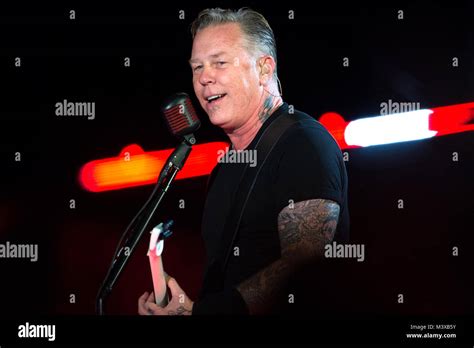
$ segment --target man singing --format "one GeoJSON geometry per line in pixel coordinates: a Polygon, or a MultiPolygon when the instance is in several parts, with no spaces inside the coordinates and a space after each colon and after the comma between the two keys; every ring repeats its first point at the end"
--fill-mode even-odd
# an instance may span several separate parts
{"type": "MultiPolygon", "coordinates": [[[[231,151],[254,151],[264,135],[275,130],[270,126],[280,118],[290,118],[295,120],[274,143],[252,186],[235,237],[232,241],[230,256],[224,268],[220,257],[226,235],[234,231],[225,230],[226,222],[241,211],[232,209],[243,174],[252,169],[245,163],[218,163],[212,174],[202,220],[202,234],[208,255],[200,297],[193,303],[172,277],[168,283],[173,298],[163,309],[155,304],[153,294],[144,293],[139,300],[139,314],[147,315],[266,314],[286,312],[286,308],[302,298],[301,283],[311,290],[304,300],[311,311],[311,296],[318,296],[318,283],[322,279],[314,279],[311,272],[320,266],[324,258],[324,247],[327,243],[347,241],[349,232],[349,219],[347,201],[347,176],[341,152],[333,138],[320,123],[284,102],[278,87],[276,44],[272,29],[262,15],[250,9],[231,10],[207,9],[200,13],[192,25],[193,44],[190,62],[195,93],[212,124],[223,129],[231,141],[231,151]],[[301,274],[309,278],[297,279],[301,274]]],[[[310,60],[302,56],[302,62],[310,65],[310,60]]],[[[261,153],[257,153],[257,161],[263,160],[261,153]]]]}

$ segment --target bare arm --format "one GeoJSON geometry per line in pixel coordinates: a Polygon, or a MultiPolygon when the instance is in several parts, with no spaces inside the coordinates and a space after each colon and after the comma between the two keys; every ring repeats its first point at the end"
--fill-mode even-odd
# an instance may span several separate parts
{"type": "Polygon", "coordinates": [[[295,203],[293,207],[287,206],[278,215],[278,227],[281,249],[281,258],[240,284],[237,288],[247,305],[251,314],[259,314],[267,312],[272,304],[272,300],[276,298],[280,290],[286,283],[290,275],[302,264],[316,259],[324,255],[324,246],[333,240],[337,225],[340,208],[338,204],[330,200],[318,199],[313,199],[295,203]]]}

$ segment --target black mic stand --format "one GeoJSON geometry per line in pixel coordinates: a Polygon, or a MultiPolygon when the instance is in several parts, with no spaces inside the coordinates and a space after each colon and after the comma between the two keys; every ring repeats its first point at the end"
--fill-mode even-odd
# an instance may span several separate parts
{"type": "MultiPolygon", "coordinates": [[[[113,287],[124,268],[152,217],[179,171],[184,165],[191,151],[193,145],[196,141],[193,134],[183,135],[184,139],[168,158],[165,165],[162,169],[154,189],[148,200],[126,229],[121,240],[127,238],[119,250],[115,255],[114,259],[102,284],[96,299],[96,312],[100,315],[104,315],[104,303],[106,298],[112,291],[113,287]]],[[[118,249],[121,243],[119,241],[118,249]]]]}

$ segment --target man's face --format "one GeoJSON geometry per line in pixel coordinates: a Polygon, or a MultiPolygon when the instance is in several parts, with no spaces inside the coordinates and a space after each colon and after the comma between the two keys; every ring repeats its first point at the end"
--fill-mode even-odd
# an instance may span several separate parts
{"type": "Polygon", "coordinates": [[[259,83],[259,71],[256,66],[257,58],[252,56],[244,46],[244,36],[238,24],[234,23],[228,23],[208,27],[198,32],[194,38],[190,62],[193,72],[193,84],[195,93],[201,105],[208,115],[213,124],[227,130],[237,129],[245,123],[257,110],[263,95],[263,90],[259,83]],[[208,100],[213,96],[221,96],[214,100],[208,100]]]}

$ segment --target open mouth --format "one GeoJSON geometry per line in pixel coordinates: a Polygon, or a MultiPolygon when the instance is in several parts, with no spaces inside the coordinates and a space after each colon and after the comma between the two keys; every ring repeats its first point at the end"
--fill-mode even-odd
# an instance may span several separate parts
{"type": "Polygon", "coordinates": [[[225,95],[226,97],[226,93],[222,94],[219,94],[213,95],[205,99],[209,102],[207,103],[210,103],[211,104],[216,101],[224,97],[225,95]]]}

